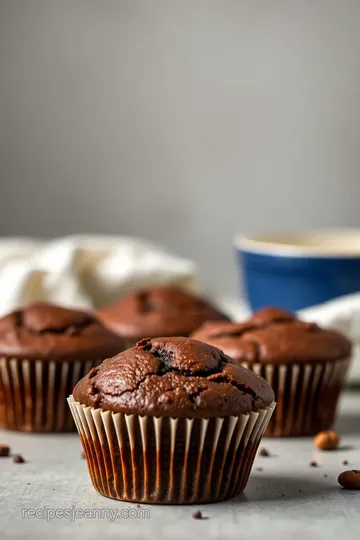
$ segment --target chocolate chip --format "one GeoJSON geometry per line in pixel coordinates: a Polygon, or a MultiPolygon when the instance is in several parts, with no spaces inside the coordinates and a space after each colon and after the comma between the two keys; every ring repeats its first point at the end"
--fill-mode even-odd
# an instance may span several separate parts
{"type": "Polygon", "coordinates": [[[13,463],[25,463],[25,459],[20,455],[13,455],[13,463]]]}
{"type": "Polygon", "coordinates": [[[356,490],[360,489],[360,470],[347,470],[349,471],[345,471],[339,475],[338,480],[339,484],[346,489],[356,489],[356,490]]]}
{"type": "Polygon", "coordinates": [[[199,510],[195,512],[192,515],[193,518],[196,519],[204,519],[201,511],[199,510]]]}
{"type": "Polygon", "coordinates": [[[310,467],[317,467],[319,466],[317,462],[315,461],[311,461],[309,464],[310,467]]]}
{"type": "Polygon", "coordinates": [[[344,465],[348,465],[349,464],[348,460],[343,460],[342,463],[344,465]]]}
{"type": "Polygon", "coordinates": [[[259,452],[259,455],[265,457],[269,457],[270,455],[269,450],[268,452],[265,448],[261,448],[259,452]]]}
{"type": "Polygon", "coordinates": [[[150,351],[152,347],[151,338],[143,338],[135,344],[139,348],[143,348],[143,350],[148,351],[150,351]]]}
{"type": "Polygon", "coordinates": [[[10,452],[10,447],[8,445],[0,444],[0,457],[8,457],[10,452]]]}

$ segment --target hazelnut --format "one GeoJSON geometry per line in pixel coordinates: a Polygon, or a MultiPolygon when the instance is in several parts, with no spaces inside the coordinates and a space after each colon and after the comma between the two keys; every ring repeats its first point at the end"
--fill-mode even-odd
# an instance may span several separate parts
{"type": "Polygon", "coordinates": [[[336,449],[340,441],[340,436],[334,431],[322,431],[317,434],[314,439],[314,444],[318,449],[323,450],[332,450],[336,449]]]}
{"type": "Polygon", "coordinates": [[[338,480],[339,484],[346,489],[360,489],[360,470],[349,470],[343,472],[339,475],[338,480]]]}

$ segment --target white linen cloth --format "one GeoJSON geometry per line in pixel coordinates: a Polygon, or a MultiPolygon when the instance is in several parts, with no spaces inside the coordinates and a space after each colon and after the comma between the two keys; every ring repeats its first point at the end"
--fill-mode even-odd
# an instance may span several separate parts
{"type": "Polygon", "coordinates": [[[173,282],[192,288],[197,288],[197,271],[194,263],[169,253],[150,242],[130,237],[77,235],[46,241],[18,238],[0,239],[0,316],[10,311],[35,301],[42,300],[69,306],[88,308],[96,307],[110,302],[130,289],[146,284],[173,282]]]}

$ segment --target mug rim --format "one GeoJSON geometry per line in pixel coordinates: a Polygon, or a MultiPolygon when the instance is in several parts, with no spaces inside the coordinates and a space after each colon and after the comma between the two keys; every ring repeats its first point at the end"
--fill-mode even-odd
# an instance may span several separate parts
{"type": "Polygon", "coordinates": [[[275,256],[291,257],[350,258],[360,258],[360,228],[335,228],[333,229],[319,229],[290,233],[284,233],[245,235],[240,234],[235,237],[234,244],[236,248],[242,251],[252,253],[265,254],[275,256]]]}

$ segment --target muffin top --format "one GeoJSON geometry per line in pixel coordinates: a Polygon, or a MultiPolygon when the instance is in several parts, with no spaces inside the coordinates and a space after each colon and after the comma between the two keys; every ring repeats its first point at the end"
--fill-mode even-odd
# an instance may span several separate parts
{"type": "Polygon", "coordinates": [[[187,336],[206,321],[211,320],[220,321],[229,319],[221,313],[206,300],[178,287],[166,285],[167,286],[156,286],[135,290],[115,304],[99,311],[99,316],[105,325],[119,334],[130,339],[138,339],[146,336],[155,337],[159,335],[174,336],[187,336]]]}
{"type": "Polygon", "coordinates": [[[348,357],[351,352],[351,345],[347,338],[335,331],[322,329],[314,323],[303,322],[297,319],[294,314],[274,307],[268,307],[256,312],[253,316],[243,323],[224,322],[220,323],[206,323],[194,333],[191,337],[204,341],[221,349],[238,362],[283,364],[292,363],[324,362],[348,357]]]}
{"type": "Polygon", "coordinates": [[[102,359],[115,354],[124,349],[123,339],[104,327],[90,314],[80,310],[69,309],[46,303],[35,303],[25,308],[13,312],[0,319],[0,356],[22,358],[37,359],[85,361],[89,360],[102,359]]]}
{"type": "Polygon", "coordinates": [[[93,369],[82,379],[76,385],[73,392],[74,399],[82,404],[121,413],[157,416],[180,417],[220,417],[233,416],[257,410],[271,404],[274,399],[274,392],[267,382],[249,370],[237,364],[220,350],[202,342],[184,337],[144,338],[134,347],[103,361],[101,365],[93,369]]]}

